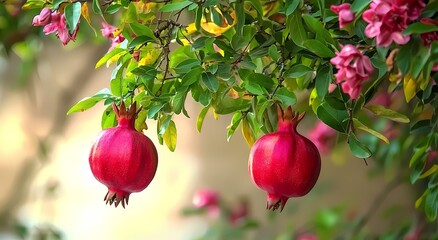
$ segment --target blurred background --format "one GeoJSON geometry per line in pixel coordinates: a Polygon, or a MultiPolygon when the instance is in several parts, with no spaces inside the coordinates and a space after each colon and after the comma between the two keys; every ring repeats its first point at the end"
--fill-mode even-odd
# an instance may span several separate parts
{"type": "MultiPolygon", "coordinates": [[[[103,199],[107,189],[94,178],[89,168],[88,157],[90,148],[100,130],[102,113],[105,108],[102,103],[85,112],[66,116],[66,112],[75,102],[108,86],[112,68],[94,68],[95,64],[108,49],[109,43],[98,40],[79,39],[65,47],[51,36],[42,38],[32,34],[40,34],[40,29],[31,27],[31,17],[21,18],[15,29],[17,35],[29,32],[29,37],[25,42],[13,41],[10,29],[4,25],[6,17],[4,9],[0,16],[0,34],[3,47],[0,61],[0,239],[196,239],[209,234],[214,239],[232,239],[222,236],[221,232],[234,232],[237,239],[290,239],[303,233],[319,232],[329,240],[339,230],[353,235],[358,231],[378,235],[394,231],[415,221],[414,202],[416,197],[414,189],[397,179],[397,170],[377,171],[373,159],[368,159],[368,166],[360,159],[352,157],[346,145],[342,143],[329,154],[323,154],[321,175],[313,191],[305,197],[289,200],[283,213],[271,213],[266,210],[266,194],[254,186],[248,176],[247,167],[249,148],[240,134],[236,134],[230,141],[226,142],[226,128],[231,121],[231,116],[220,116],[218,120],[214,119],[212,113],[206,119],[201,133],[196,132],[196,119],[201,107],[190,100],[185,104],[191,119],[178,115],[175,119],[178,131],[178,144],[175,152],[171,152],[164,146],[159,145],[156,136],[154,121],[148,120],[149,129],[146,133],[156,145],[159,153],[159,164],[157,174],[148,188],[141,192],[132,194],[126,209],[105,205],[103,199]],[[193,197],[199,189],[210,189],[219,195],[221,211],[228,211],[244,204],[245,210],[241,217],[252,220],[243,226],[229,223],[220,216],[203,211],[198,212],[193,209],[193,197]]],[[[306,135],[314,123],[313,117],[307,117],[298,131],[306,135]]]]}

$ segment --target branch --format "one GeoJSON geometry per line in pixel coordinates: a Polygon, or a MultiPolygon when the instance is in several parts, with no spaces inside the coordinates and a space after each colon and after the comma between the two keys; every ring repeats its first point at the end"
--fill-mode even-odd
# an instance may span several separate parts
{"type": "Polygon", "coordinates": [[[386,185],[380,192],[373,200],[371,204],[365,213],[360,219],[354,229],[353,227],[352,233],[352,237],[357,236],[360,232],[363,227],[367,224],[373,215],[377,210],[383,202],[388,195],[396,188],[400,185],[402,184],[402,175],[398,174],[393,180],[386,184],[386,185]]]}

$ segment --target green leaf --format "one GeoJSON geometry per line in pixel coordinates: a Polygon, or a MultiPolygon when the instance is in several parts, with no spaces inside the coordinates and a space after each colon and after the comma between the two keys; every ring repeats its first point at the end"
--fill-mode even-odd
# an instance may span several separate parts
{"type": "Polygon", "coordinates": [[[110,89],[113,94],[114,95],[118,97],[122,97],[123,93],[122,78],[115,78],[111,80],[110,85],[110,89]]]}
{"type": "MultiPolygon", "coordinates": [[[[120,4],[113,4],[109,6],[105,9],[105,13],[112,14],[114,14],[120,10],[121,7],[122,9],[122,5],[120,4]]],[[[94,0],[93,0],[93,4],[94,2],[94,0]]],[[[94,12],[94,9],[93,10],[94,12]]]]}
{"type": "Polygon", "coordinates": [[[186,74],[182,77],[181,81],[183,86],[189,86],[197,82],[201,79],[201,74],[203,73],[204,69],[200,67],[198,67],[191,70],[186,74]]]}
{"type": "Polygon", "coordinates": [[[112,95],[108,89],[103,89],[91,97],[88,97],[84,98],[77,103],[68,110],[67,115],[77,112],[82,112],[92,107],[102,100],[105,99],[112,97],[112,95]]]}
{"type": "Polygon", "coordinates": [[[263,8],[262,4],[260,0],[253,0],[249,1],[246,2],[248,2],[252,5],[257,12],[257,16],[263,16],[263,8]]]}
{"type": "Polygon", "coordinates": [[[274,82],[271,77],[269,77],[263,74],[253,72],[251,73],[245,77],[244,76],[244,80],[260,86],[264,88],[269,90],[270,89],[274,86],[274,82]]]}
{"type": "Polygon", "coordinates": [[[304,40],[303,47],[305,48],[312,52],[318,56],[324,58],[331,58],[335,56],[334,52],[325,44],[315,39],[304,40]]]}
{"type": "Polygon", "coordinates": [[[360,129],[369,133],[380,139],[386,143],[389,144],[389,141],[387,137],[386,137],[382,134],[368,127],[358,120],[359,119],[353,118],[353,122],[354,126],[356,129],[360,129]]]}
{"type": "Polygon", "coordinates": [[[431,191],[426,197],[425,200],[425,205],[424,207],[426,215],[429,221],[433,221],[436,220],[438,211],[438,188],[436,188],[432,190],[431,191]]]}
{"type": "Polygon", "coordinates": [[[357,13],[357,12],[361,12],[363,10],[370,4],[371,0],[357,0],[353,1],[350,9],[351,11],[357,13]]]}
{"type": "Polygon", "coordinates": [[[377,79],[379,79],[383,77],[386,73],[388,70],[388,68],[384,59],[381,59],[378,54],[376,54],[370,59],[371,61],[373,66],[377,69],[378,69],[378,75],[377,79]]]}
{"type": "Polygon", "coordinates": [[[177,92],[173,100],[173,109],[176,114],[180,114],[182,110],[184,107],[184,105],[186,98],[188,92],[186,91],[189,89],[185,88],[187,89],[182,89],[182,90],[177,92]]]}
{"type": "Polygon", "coordinates": [[[130,43],[129,41],[128,48],[133,48],[139,45],[144,45],[149,42],[153,42],[154,40],[154,39],[148,36],[142,35],[144,36],[139,36],[134,38],[130,43]]]}
{"type": "Polygon", "coordinates": [[[359,141],[354,134],[351,134],[348,140],[348,143],[350,150],[354,156],[358,157],[359,158],[369,158],[372,154],[368,147],[359,141]]]}
{"type": "Polygon", "coordinates": [[[295,44],[299,46],[303,46],[304,42],[308,39],[307,33],[304,28],[300,11],[296,11],[295,13],[287,17],[287,23],[288,29],[291,35],[292,40],[295,44]]]}
{"type": "Polygon", "coordinates": [[[129,24],[133,32],[138,36],[146,36],[150,38],[155,41],[156,38],[152,30],[148,27],[144,25],[137,22],[133,22],[129,24]]]}
{"type": "Polygon", "coordinates": [[[174,66],[174,71],[179,74],[184,74],[190,71],[192,68],[197,67],[198,69],[200,68],[203,70],[200,66],[201,64],[198,59],[187,59],[181,62],[175,67],[174,66]]]}
{"type": "Polygon", "coordinates": [[[297,8],[299,5],[301,1],[302,0],[286,0],[285,7],[286,11],[285,12],[286,16],[288,16],[294,13],[297,8]]]}
{"type": "Polygon", "coordinates": [[[402,114],[390,109],[383,107],[385,106],[377,105],[369,105],[371,106],[366,106],[367,109],[371,111],[378,116],[380,116],[391,120],[394,121],[402,123],[409,123],[410,121],[408,117],[402,114]]]}
{"type": "Polygon", "coordinates": [[[181,2],[170,3],[163,6],[159,9],[159,11],[164,12],[169,12],[181,10],[187,7],[192,4],[194,4],[193,2],[186,0],[185,0],[181,2]]]}
{"type": "Polygon", "coordinates": [[[328,91],[329,85],[332,81],[333,74],[333,70],[332,65],[321,65],[323,66],[319,67],[317,72],[315,85],[318,97],[321,101],[325,97],[328,91]]]}
{"type": "Polygon", "coordinates": [[[308,73],[313,71],[313,69],[309,67],[302,64],[297,64],[289,68],[285,73],[285,77],[292,78],[297,78],[305,75],[308,73]]]}
{"type": "Polygon", "coordinates": [[[430,52],[428,48],[423,46],[424,47],[420,47],[419,50],[414,58],[411,61],[416,64],[413,64],[412,67],[411,72],[411,76],[413,79],[417,79],[421,71],[424,67],[426,63],[429,58],[430,54],[430,52]]]}
{"type": "Polygon", "coordinates": [[[195,26],[197,31],[200,31],[201,29],[201,22],[203,14],[203,8],[201,7],[197,7],[197,9],[195,19],[195,26]]]}
{"type": "MultiPolygon", "coordinates": [[[[68,0],[53,0],[52,4],[52,8],[50,9],[54,10],[57,10],[61,4],[67,1],[68,0]]],[[[93,2],[94,4],[94,1],[93,2]]]]}
{"type": "Polygon", "coordinates": [[[237,21],[235,25],[235,27],[237,35],[242,36],[242,35],[243,26],[245,25],[245,13],[244,4],[244,0],[237,0],[235,3],[235,9],[237,21]]]}
{"type": "Polygon", "coordinates": [[[227,135],[227,141],[229,141],[234,134],[235,131],[239,125],[242,119],[242,113],[239,111],[234,113],[232,118],[231,123],[227,128],[228,128],[227,135]]]}
{"type": "Polygon", "coordinates": [[[432,32],[438,31],[438,26],[430,24],[427,24],[419,22],[415,22],[415,23],[410,24],[403,32],[404,35],[419,34],[423,33],[432,32]]]}
{"type": "Polygon", "coordinates": [[[118,54],[125,52],[124,54],[126,54],[126,49],[118,48],[114,48],[114,49],[104,55],[96,64],[95,68],[98,68],[104,64],[110,59],[118,54]]]}
{"type": "Polygon", "coordinates": [[[102,12],[100,6],[99,0],[92,0],[92,9],[95,14],[102,14],[102,12]]]}
{"type": "Polygon", "coordinates": [[[202,81],[208,89],[212,92],[217,92],[217,91],[219,88],[219,83],[215,76],[209,72],[205,72],[203,73],[202,74],[202,81]]]}
{"type": "Polygon", "coordinates": [[[319,20],[315,18],[308,14],[303,14],[302,16],[304,20],[304,21],[310,30],[317,34],[323,39],[328,43],[333,45],[337,45],[334,39],[332,38],[330,33],[319,20]]]}
{"type": "Polygon", "coordinates": [[[67,26],[70,33],[72,33],[74,32],[76,28],[78,23],[81,16],[81,3],[79,2],[76,2],[69,4],[65,7],[64,12],[67,23],[67,26]]]}
{"type": "Polygon", "coordinates": [[[345,110],[338,110],[333,108],[325,102],[324,101],[317,109],[317,117],[327,125],[339,131],[340,132],[344,132],[344,134],[347,130],[347,122],[349,117],[347,111],[345,110]]]}
{"type": "Polygon", "coordinates": [[[287,88],[283,87],[279,89],[278,89],[275,94],[274,97],[282,102],[285,106],[289,106],[294,105],[297,101],[297,99],[294,93],[289,91],[287,88]]]}
{"type": "Polygon", "coordinates": [[[200,133],[202,128],[203,123],[207,113],[210,108],[210,106],[206,106],[208,107],[204,107],[200,112],[197,119],[196,127],[198,132],[200,133]]]}
{"type": "Polygon", "coordinates": [[[205,7],[209,7],[217,5],[219,2],[219,0],[206,0],[203,5],[205,7]]]}
{"type": "Polygon", "coordinates": [[[106,109],[103,113],[101,122],[101,126],[102,130],[113,127],[117,125],[117,121],[116,116],[113,110],[111,105],[106,108],[106,109]]]}
{"type": "Polygon", "coordinates": [[[177,131],[176,126],[173,120],[170,120],[169,125],[163,135],[163,139],[166,145],[169,149],[170,151],[174,152],[176,147],[177,141],[177,131]]]}
{"type": "Polygon", "coordinates": [[[148,117],[149,119],[153,119],[156,115],[164,106],[163,104],[157,104],[159,105],[155,105],[150,108],[148,112],[148,117]]]}

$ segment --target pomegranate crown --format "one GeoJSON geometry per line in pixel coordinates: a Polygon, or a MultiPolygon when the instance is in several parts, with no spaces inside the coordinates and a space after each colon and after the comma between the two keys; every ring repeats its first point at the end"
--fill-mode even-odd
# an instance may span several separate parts
{"type": "Polygon", "coordinates": [[[304,118],[305,114],[305,112],[301,113],[298,113],[293,111],[291,106],[288,106],[286,110],[284,112],[280,105],[277,105],[277,110],[279,127],[282,126],[287,126],[291,124],[294,127],[296,127],[300,121],[304,118]]]}
{"type": "Polygon", "coordinates": [[[134,101],[129,108],[130,109],[127,109],[124,102],[123,101],[120,103],[120,107],[117,107],[116,103],[113,103],[112,107],[116,115],[117,120],[120,126],[121,125],[128,125],[132,127],[134,127],[135,120],[137,113],[136,102],[134,101]]]}

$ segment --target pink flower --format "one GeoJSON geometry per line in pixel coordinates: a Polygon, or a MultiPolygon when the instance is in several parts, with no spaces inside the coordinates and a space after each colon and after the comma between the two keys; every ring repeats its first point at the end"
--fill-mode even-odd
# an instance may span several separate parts
{"type": "Polygon", "coordinates": [[[101,32],[103,36],[111,40],[111,45],[108,51],[110,51],[115,48],[116,45],[124,41],[125,39],[122,34],[120,34],[116,36],[114,36],[114,33],[118,28],[114,26],[110,25],[105,22],[101,22],[102,26],[101,32]]]}
{"type": "Polygon", "coordinates": [[[79,28],[78,24],[72,34],[69,33],[67,26],[65,15],[54,12],[52,13],[50,9],[44,8],[39,15],[35,16],[33,20],[33,26],[44,26],[43,31],[46,35],[53,33],[56,33],[56,35],[61,41],[65,46],[71,40],[75,40],[79,28]]]}
{"type": "Polygon", "coordinates": [[[197,208],[202,208],[210,206],[217,206],[218,204],[218,199],[219,197],[217,192],[209,189],[199,189],[195,194],[192,201],[194,206],[197,208]]]}
{"type": "Polygon", "coordinates": [[[248,216],[249,212],[249,209],[248,202],[244,200],[245,201],[240,202],[236,207],[232,209],[229,218],[229,220],[232,225],[238,225],[244,221],[248,216]]]}
{"type": "Polygon", "coordinates": [[[102,25],[101,32],[103,36],[109,39],[113,39],[114,38],[114,34],[113,34],[117,29],[117,27],[111,25],[106,23],[107,22],[102,22],[101,25],[102,25]]]}
{"type": "MultiPolygon", "coordinates": [[[[420,37],[422,41],[425,46],[429,46],[433,43],[431,42],[438,40],[438,32],[436,31],[434,32],[428,32],[420,34],[420,37]]],[[[438,26],[438,22],[432,19],[428,18],[424,18],[419,21],[424,24],[425,24],[438,26]]]]}
{"type": "Polygon", "coordinates": [[[311,233],[305,233],[301,235],[300,235],[295,239],[299,240],[318,240],[318,237],[315,235],[311,233]]]}
{"type": "Polygon", "coordinates": [[[350,9],[351,5],[348,3],[344,3],[340,5],[331,5],[330,8],[334,13],[338,14],[339,26],[341,28],[343,28],[350,23],[354,21],[355,16],[353,12],[350,9]]]}
{"type": "Polygon", "coordinates": [[[48,8],[43,8],[40,13],[41,14],[34,16],[32,24],[35,26],[44,26],[50,23],[51,19],[51,13],[52,13],[50,9],[48,8]]]}
{"type": "Polygon", "coordinates": [[[337,83],[341,83],[342,91],[349,94],[351,99],[356,99],[359,97],[361,90],[361,85],[363,81],[367,80],[373,71],[373,67],[369,58],[361,53],[355,46],[348,44],[343,46],[341,52],[336,52],[336,57],[332,58],[330,61],[339,71],[335,74],[337,83]]]}
{"type": "Polygon", "coordinates": [[[328,153],[331,147],[333,140],[336,135],[336,131],[324,123],[320,121],[318,121],[314,128],[310,131],[308,135],[312,142],[316,145],[320,152],[324,153],[328,153]]]}
{"type": "Polygon", "coordinates": [[[389,46],[392,42],[396,42],[398,44],[406,44],[410,39],[410,35],[403,35],[402,32],[410,22],[418,18],[422,10],[425,6],[424,2],[411,0],[373,0],[370,5],[370,8],[365,11],[362,16],[363,18],[368,24],[365,30],[365,35],[370,38],[376,37],[376,45],[385,47],[389,46]]]}

